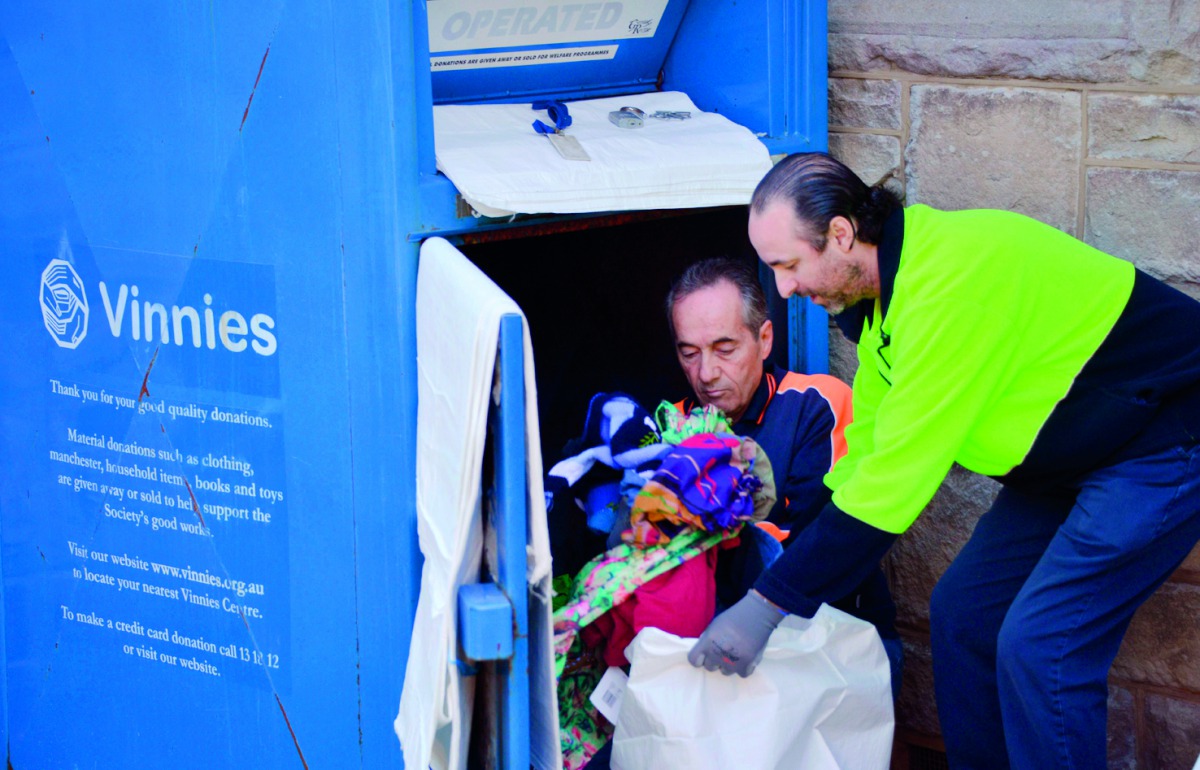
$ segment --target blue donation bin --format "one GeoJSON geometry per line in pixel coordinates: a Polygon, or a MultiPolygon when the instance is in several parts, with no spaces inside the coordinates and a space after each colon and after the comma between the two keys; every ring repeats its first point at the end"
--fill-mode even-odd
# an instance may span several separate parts
{"type": "MultiPolygon", "coordinates": [[[[0,6],[0,210],[3,482],[0,488],[0,723],[12,768],[385,768],[405,765],[395,729],[421,575],[415,505],[417,374],[415,301],[419,246],[428,236],[445,236],[476,261],[496,260],[498,280],[523,306],[571,291],[568,263],[523,274],[488,245],[510,242],[539,260],[562,260],[561,234],[606,232],[611,241],[670,235],[681,220],[660,212],[634,219],[619,211],[479,217],[436,166],[434,105],[590,98],[677,90],[754,132],[772,154],[825,147],[825,9],[822,0],[631,0],[570,4],[549,0],[466,0],[231,3],[40,3],[18,0],[0,6]],[[551,276],[558,287],[520,298],[519,291],[551,276]]],[[[523,566],[501,590],[472,589],[461,604],[463,647],[455,663],[469,676],[479,655],[504,661],[487,671],[521,679],[519,624],[509,622],[523,566]]],[[[782,305],[793,367],[824,368],[824,317],[808,306],[782,305]]],[[[510,702],[480,740],[500,747],[496,765],[528,768],[528,725],[510,702]]],[[[558,370],[556,344],[538,350],[539,371],[558,370]]],[[[523,542],[523,518],[497,518],[507,535],[523,542]]],[[[519,682],[497,690],[536,700],[542,693],[519,682]]]]}

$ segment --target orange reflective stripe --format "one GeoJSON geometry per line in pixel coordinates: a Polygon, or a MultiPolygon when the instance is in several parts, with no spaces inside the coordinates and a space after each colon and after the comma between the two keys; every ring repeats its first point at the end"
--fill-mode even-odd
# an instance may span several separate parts
{"type": "Polygon", "coordinates": [[[789,535],[790,531],[781,529],[776,525],[767,521],[756,522],[756,526],[770,535],[780,543],[784,542],[789,535]]]}
{"type": "Polygon", "coordinates": [[[778,385],[773,375],[769,371],[766,375],[768,388],[768,393],[766,401],[762,408],[756,421],[756,424],[761,425],[767,410],[777,391],[778,385]]]}
{"type": "Polygon", "coordinates": [[[833,376],[824,374],[808,375],[789,372],[779,384],[778,392],[816,390],[828,404],[835,421],[834,429],[831,433],[831,467],[847,453],[847,447],[844,435],[845,427],[852,421],[852,391],[847,385],[833,376]]]}

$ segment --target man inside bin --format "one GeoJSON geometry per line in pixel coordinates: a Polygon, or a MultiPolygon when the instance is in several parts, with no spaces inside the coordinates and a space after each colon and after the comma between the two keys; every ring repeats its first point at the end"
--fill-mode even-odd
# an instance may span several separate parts
{"type": "MultiPolygon", "coordinates": [[[[716,573],[719,606],[739,602],[761,570],[759,559],[764,552],[767,561],[779,552],[778,539],[788,547],[830,501],[831,490],[822,481],[845,451],[844,431],[851,418],[851,389],[838,379],[825,374],[807,375],[788,371],[768,363],[774,339],[765,296],[753,265],[721,256],[692,264],[675,280],[666,298],[666,313],[680,364],[695,396],[678,402],[675,407],[686,413],[696,406],[713,405],[723,410],[736,435],[753,438],[767,454],[774,476],[777,502],[757,531],[743,529],[741,546],[721,555],[716,573]]],[[[875,625],[887,653],[894,695],[899,691],[903,649],[894,625],[895,607],[878,559],[856,585],[831,598],[829,604],[875,625]]],[[[610,765],[611,742],[597,753],[584,770],[602,770],[610,765]]]]}
{"type": "Polygon", "coordinates": [[[1010,212],[981,210],[942,212],[920,204],[905,208],[885,188],[869,188],[842,164],[823,153],[788,156],[767,173],[752,197],[748,232],[761,261],[773,269],[780,294],[808,296],[834,314],[843,333],[858,343],[859,364],[853,389],[854,422],[846,431],[847,452],[827,478],[833,498],[739,603],[714,619],[688,656],[694,665],[749,676],[772,630],[788,612],[811,617],[821,603],[858,584],[920,513],[954,462],[1002,482],[1002,490],[932,594],[931,629],[935,690],[948,758],[954,768],[1105,768],[1107,674],[1133,613],[1181,563],[1200,536],[1200,304],[1132,266],[1035,220],[1010,212]]]}
{"type": "MultiPolygon", "coordinates": [[[[846,450],[843,433],[851,418],[851,388],[831,375],[794,373],[768,363],[774,340],[765,297],[753,264],[718,256],[692,264],[675,281],[666,298],[666,311],[678,360],[695,396],[675,404],[685,414],[698,405],[718,406],[726,415],[736,435],[753,438],[765,451],[774,471],[777,503],[759,526],[787,545],[829,504],[831,492],[822,480],[846,450]]],[[[895,609],[883,571],[877,562],[856,585],[829,603],[876,626],[890,660],[894,692],[898,692],[903,649],[894,626],[895,609]]],[[[768,539],[759,532],[747,532],[749,542],[722,557],[718,566],[718,593],[722,604],[729,605],[741,599],[762,568],[755,542],[768,539]]],[[[779,552],[761,548],[772,556],[779,552]]]]}

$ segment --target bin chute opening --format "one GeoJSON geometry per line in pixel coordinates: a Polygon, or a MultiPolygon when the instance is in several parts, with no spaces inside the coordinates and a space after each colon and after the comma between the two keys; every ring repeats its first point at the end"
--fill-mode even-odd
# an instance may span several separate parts
{"type": "MultiPolygon", "coordinates": [[[[691,263],[707,257],[726,255],[757,263],[746,234],[746,207],[731,207],[682,213],[650,221],[460,247],[462,251],[523,308],[529,324],[535,359],[542,452],[548,466],[562,457],[565,443],[580,433],[589,398],[599,391],[622,391],[651,406],[664,399],[679,399],[691,394],[677,361],[664,312],[664,300],[672,281],[691,263]]],[[[786,365],[785,323],[776,319],[778,362],[786,365]]]]}

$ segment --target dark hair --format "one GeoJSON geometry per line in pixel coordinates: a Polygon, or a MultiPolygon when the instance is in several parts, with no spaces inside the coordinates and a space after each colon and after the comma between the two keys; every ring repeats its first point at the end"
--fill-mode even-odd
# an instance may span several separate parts
{"type": "Polygon", "coordinates": [[[756,268],[745,262],[726,257],[712,257],[692,264],[674,281],[667,295],[665,305],[668,323],[673,337],[675,333],[674,327],[673,310],[677,302],[697,291],[727,281],[737,289],[742,301],[742,318],[747,328],[757,335],[763,324],[768,320],[767,301],[757,275],[756,268]]]}
{"type": "Polygon", "coordinates": [[[902,206],[901,201],[894,193],[880,185],[869,187],[844,164],[824,152],[791,154],[775,165],[758,184],[751,198],[750,207],[753,212],[760,214],[777,199],[789,202],[797,219],[808,231],[798,234],[818,251],[824,250],[831,219],[841,215],[854,223],[856,239],[875,246],[879,243],[884,223],[892,212],[902,206]]]}

